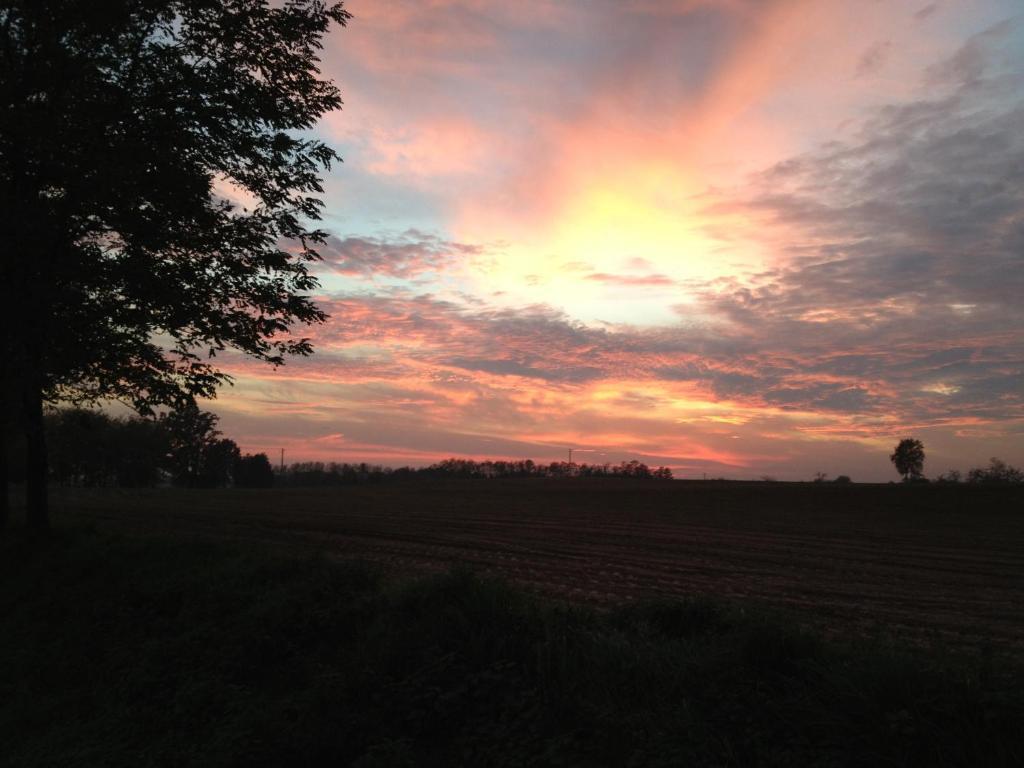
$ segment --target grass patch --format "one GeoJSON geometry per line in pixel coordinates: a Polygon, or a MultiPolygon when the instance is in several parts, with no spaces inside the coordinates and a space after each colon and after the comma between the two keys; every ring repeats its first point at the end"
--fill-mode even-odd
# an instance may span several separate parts
{"type": "Polygon", "coordinates": [[[644,603],[606,614],[544,603],[509,587],[462,571],[410,582],[389,582],[369,568],[188,540],[126,540],[81,531],[32,549],[16,539],[0,544],[0,765],[208,766],[353,765],[361,768],[426,765],[1018,765],[1024,763],[1024,700],[1017,671],[976,659],[880,644],[837,645],[800,629],[785,617],[709,600],[644,603]]]}

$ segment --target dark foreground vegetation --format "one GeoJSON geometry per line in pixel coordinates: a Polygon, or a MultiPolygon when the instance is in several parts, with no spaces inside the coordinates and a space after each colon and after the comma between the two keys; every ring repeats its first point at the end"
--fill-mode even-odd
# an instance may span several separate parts
{"type": "Polygon", "coordinates": [[[1016,669],[983,656],[964,657],[865,641],[845,645],[801,630],[784,614],[765,613],[748,604],[692,600],[639,603],[602,614],[540,600],[462,571],[403,583],[388,580],[367,567],[184,539],[125,540],[93,532],[66,533],[32,549],[17,539],[0,544],[0,764],[7,766],[273,765],[438,766],[467,765],[1020,765],[1024,759],[1024,699],[1016,669]]]}

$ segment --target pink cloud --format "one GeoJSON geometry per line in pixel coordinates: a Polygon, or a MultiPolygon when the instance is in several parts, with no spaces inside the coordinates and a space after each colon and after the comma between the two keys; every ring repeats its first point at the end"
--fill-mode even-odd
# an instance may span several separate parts
{"type": "Polygon", "coordinates": [[[465,118],[445,117],[427,119],[389,129],[375,129],[368,135],[363,165],[372,174],[429,180],[433,184],[439,178],[472,174],[489,165],[492,157],[499,156],[506,151],[505,139],[502,134],[487,130],[465,118]]]}
{"type": "Polygon", "coordinates": [[[348,108],[327,125],[368,190],[385,197],[396,221],[419,200],[443,237],[374,218],[361,230],[343,208],[333,212],[349,234],[327,243],[324,284],[359,285],[362,292],[323,296],[332,323],[309,330],[319,353],[276,372],[230,359],[240,385],[222,403],[241,431],[300,450],[304,433],[317,456],[426,461],[449,455],[558,457],[564,444],[713,472],[810,476],[810,468],[883,478],[888,472],[886,442],[906,429],[927,433],[945,455],[955,455],[951,435],[1018,462],[1024,418],[1019,271],[1019,121],[1014,92],[988,103],[984,83],[994,37],[982,35],[959,54],[899,4],[806,0],[689,0],[619,4],[410,2],[352,4],[357,18],[326,62],[347,88],[348,108]],[[642,312],[656,305],[667,314],[655,324],[642,312]],[[478,243],[508,243],[493,254],[478,243]]]}
{"type": "Polygon", "coordinates": [[[658,274],[636,275],[619,275],[604,273],[592,273],[585,276],[586,280],[629,287],[642,286],[670,286],[675,285],[676,281],[666,275],[658,274]]]}

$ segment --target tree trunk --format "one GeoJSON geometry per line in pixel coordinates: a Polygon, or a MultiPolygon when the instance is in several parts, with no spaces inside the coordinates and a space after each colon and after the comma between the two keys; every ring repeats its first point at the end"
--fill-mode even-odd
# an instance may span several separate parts
{"type": "Polygon", "coordinates": [[[30,382],[24,392],[24,410],[26,445],[26,521],[29,531],[35,534],[46,534],[49,529],[48,496],[47,491],[48,469],[43,413],[41,388],[34,382],[30,382]]]}
{"type": "MultiPolygon", "coordinates": [[[[4,355],[7,365],[0,373],[0,531],[4,530],[9,522],[11,505],[9,496],[10,468],[8,451],[12,444],[11,438],[16,428],[18,415],[20,411],[10,373],[15,363],[15,355],[10,345],[10,337],[7,325],[8,317],[0,316],[0,355],[4,355]]],[[[7,292],[3,291],[0,295],[0,300],[4,305],[3,309],[10,310],[7,292]]]]}
{"type": "Polygon", "coordinates": [[[8,438],[6,422],[0,421],[0,455],[0,533],[6,528],[9,518],[10,511],[8,465],[7,456],[7,438],[8,438]]]}

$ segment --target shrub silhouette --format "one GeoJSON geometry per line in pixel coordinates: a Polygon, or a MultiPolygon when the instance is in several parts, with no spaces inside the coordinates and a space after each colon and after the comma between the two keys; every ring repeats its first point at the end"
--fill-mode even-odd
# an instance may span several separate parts
{"type": "Polygon", "coordinates": [[[988,468],[975,468],[970,470],[967,477],[968,483],[993,484],[1018,484],[1024,482],[1024,472],[1017,468],[1009,465],[995,457],[991,457],[988,468]]]}

